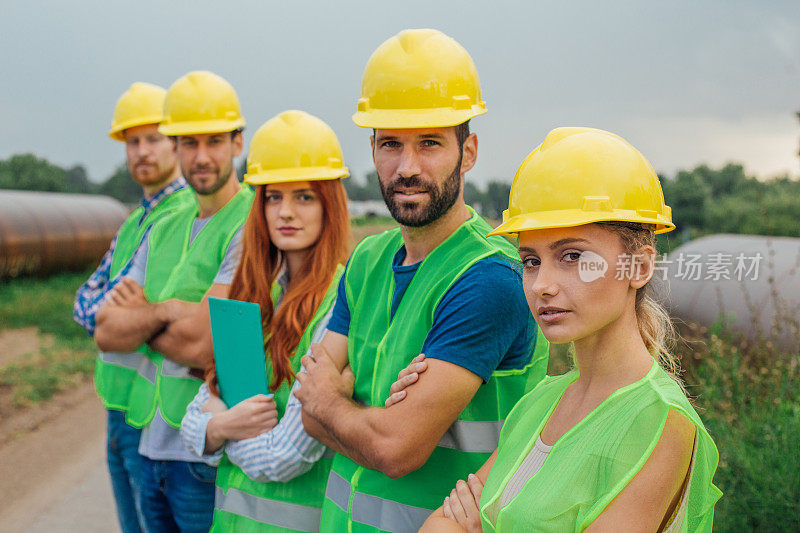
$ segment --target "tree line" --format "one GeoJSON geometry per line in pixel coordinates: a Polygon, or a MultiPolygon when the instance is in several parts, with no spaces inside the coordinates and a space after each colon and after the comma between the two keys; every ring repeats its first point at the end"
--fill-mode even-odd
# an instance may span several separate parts
{"type": "MultiPolygon", "coordinates": [[[[673,219],[680,231],[666,235],[669,249],[685,240],[712,233],[735,233],[800,237],[800,181],[786,176],[762,180],[747,175],[741,164],[729,163],[718,169],[702,164],[690,170],[680,170],[673,176],[659,175],[667,204],[672,207],[673,219]]],[[[131,179],[124,162],[103,182],[98,184],[89,180],[85,167],[79,165],[63,168],[33,154],[19,154],[0,161],[0,189],[10,189],[108,195],[128,204],[138,203],[142,189],[131,179]]],[[[501,219],[503,210],[507,207],[511,183],[511,179],[493,179],[482,188],[469,181],[465,184],[464,195],[467,203],[476,207],[483,216],[495,220],[501,219]]],[[[373,169],[363,179],[351,178],[343,181],[350,200],[381,200],[377,174],[373,169]]],[[[244,175],[244,162],[238,168],[240,177],[244,175]]]]}
{"type": "Polygon", "coordinates": [[[125,203],[137,203],[141,196],[141,188],[131,178],[126,165],[121,163],[104,182],[98,184],[90,181],[85,167],[79,164],[68,168],[63,168],[33,154],[17,154],[0,161],[0,189],[10,189],[66,193],[99,194],[111,196],[125,203]]]}
{"type": "Polygon", "coordinates": [[[708,234],[723,233],[800,237],[800,180],[784,176],[761,180],[747,175],[741,164],[729,163],[716,170],[703,164],[691,170],[679,170],[674,177],[659,176],[664,192],[666,203],[672,207],[673,219],[679,230],[665,235],[667,249],[687,240],[708,234]]]}

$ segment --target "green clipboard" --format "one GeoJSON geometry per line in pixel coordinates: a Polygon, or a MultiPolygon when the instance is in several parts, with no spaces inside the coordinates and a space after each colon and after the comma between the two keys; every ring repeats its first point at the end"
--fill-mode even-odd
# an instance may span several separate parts
{"type": "Polygon", "coordinates": [[[269,392],[265,363],[264,344],[260,308],[254,303],[208,297],[214,355],[218,384],[222,401],[230,408],[246,399],[259,394],[273,396],[269,392]]]}

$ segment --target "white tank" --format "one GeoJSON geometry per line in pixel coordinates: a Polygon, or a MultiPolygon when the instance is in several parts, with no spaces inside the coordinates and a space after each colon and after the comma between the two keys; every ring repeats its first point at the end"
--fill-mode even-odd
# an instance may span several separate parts
{"type": "Polygon", "coordinates": [[[775,342],[784,349],[796,353],[800,347],[800,238],[723,234],[718,234],[697,239],[679,247],[664,257],[656,276],[664,279],[663,289],[667,289],[664,299],[674,316],[709,326],[722,319],[733,329],[751,339],[766,338],[775,342]]]}

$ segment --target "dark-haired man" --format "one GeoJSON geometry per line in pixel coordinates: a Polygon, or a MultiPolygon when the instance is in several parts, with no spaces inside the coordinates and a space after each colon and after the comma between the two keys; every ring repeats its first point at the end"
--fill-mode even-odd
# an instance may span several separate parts
{"type": "Polygon", "coordinates": [[[302,359],[308,372],[297,375],[302,387],[295,394],[303,404],[303,417],[308,433],[337,451],[328,482],[320,526],[326,531],[416,531],[460,479],[477,470],[496,447],[503,418],[518,399],[545,376],[548,346],[532,318],[522,292],[520,267],[515,248],[503,239],[485,237],[492,228],[463,201],[463,179],[477,159],[477,136],[469,132],[469,119],[485,112],[474,63],[467,52],[451,38],[435,30],[405,30],[382,44],[372,55],[365,69],[355,124],[372,129],[371,149],[384,201],[401,227],[363,240],[354,251],[344,274],[331,320],[321,344],[311,348],[315,356],[302,359]],[[425,355],[426,374],[410,387],[408,399],[383,407],[399,372],[421,354],[425,355]],[[356,377],[353,398],[339,371],[348,363],[356,377]]]}

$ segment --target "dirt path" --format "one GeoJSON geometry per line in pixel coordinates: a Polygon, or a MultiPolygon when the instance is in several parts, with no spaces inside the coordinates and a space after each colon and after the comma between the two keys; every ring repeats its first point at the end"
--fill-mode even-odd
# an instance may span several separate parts
{"type": "Polygon", "coordinates": [[[0,330],[0,362],[0,367],[9,365],[30,357],[37,357],[40,351],[44,348],[51,348],[54,344],[54,338],[50,335],[46,335],[40,334],[38,328],[34,327],[27,328],[0,330]]]}
{"type": "Polygon", "coordinates": [[[0,422],[0,532],[51,532],[55,531],[106,532],[118,531],[113,500],[105,464],[105,412],[93,391],[92,383],[88,381],[78,387],[58,395],[54,400],[39,408],[22,411],[0,422]]]}

